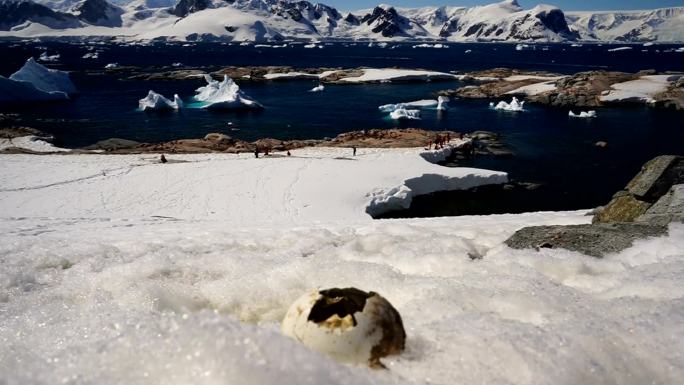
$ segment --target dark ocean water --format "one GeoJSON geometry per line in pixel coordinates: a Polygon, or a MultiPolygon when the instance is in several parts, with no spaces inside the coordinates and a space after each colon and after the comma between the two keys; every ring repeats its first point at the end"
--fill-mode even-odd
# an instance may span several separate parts
{"type": "Polygon", "coordinates": [[[165,114],[148,114],[137,111],[137,102],[151,89],[170,98],[176,92],[187,102],[204,81],[199,79],[168,82],[131,81],[121,79],[121,75],[103,73],[104,64],[115,62],[153,72],[179,62],[186,66],[214,69],[236,65],[289,65],[295,67],[384,67],[421,68],[440,71],[465,71],[504,67],[569,73],[598,69],[633,71],[645,69],[684,71],[684,53],[666,52],[677,46],[635,46],[629,51],[608,52],[609,46],[587,45],[578,48],[567,45],[537,46],[535,50],[517,51],[512,44],[453,44],[449,49],[417,48],[405,43],[393,49],[336,43],[321,49],[306,49],[301,46],[274,48],[213,44],[133,46],[97,45],[99,60],[81,59],[89,50],[89,46],[49,42],[25,43],[0,42],[0,75],[7,76],[20,67],[27,58],[45,52],[62,55],[51,67],[70,71],[80,94],[71,102],[26,106],[0,106],[0,113],[20,113],[24,124],[55,134],[56,144],[67,147],[81,147],[112,137],[151,142],[201,137],[210,132],[222,132],[237,138],[251,140],[263,137],[294,139],[332,137],[343,132],[372,128],[415,127],[436,130],[447,129],[462,132],[485,130],[498,133],[516,156],[503,158],[478,157],[467,164],[474,166],[506,171],[517,180],[541,183],[545,186],[531,204],[546,209],[567,209],[591,207],[604,203],[635,174],[645,161],[659,154],[684,152],[684,130],[680,129],[684,113],[637,107],[600,109],[598,119],[568,119],[568,110],[529,105],[524,113],[516,114],[494,111],[488,108],[489,101],[451,100],[449,112],[439,115],[433,111],[423,111],[423,120],[400,123],[390,120],[376,108],[380,105],[436,97],[437,91],[460,86],[459,81],[410,84],[328,85],[323,93],[308,93],[316,82],[304,81],[256,83],[238,82],[246,93],[266,106],[263,111],[218,113],[194,109],[165,114]],[[593,144],[600,140],[609,142],[609,149],[599,150],[593,144]]]}

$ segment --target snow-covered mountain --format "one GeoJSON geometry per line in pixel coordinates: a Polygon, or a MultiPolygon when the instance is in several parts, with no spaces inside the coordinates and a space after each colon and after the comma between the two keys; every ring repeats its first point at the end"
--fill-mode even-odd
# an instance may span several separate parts
{"type": "Polygon", "coordinates": [[[266,0],[142,0],[117,0],[115,4],[102,0],[0,0],[0,36],[119,36],[125,39],[141,39],[252,41],[278,41],[286,39],[406,40],[479,41],[499,41],[508,42],[531,41],[548,42],[579,41],[661,42],[684,41],[684,7],[659,9],[651,11],[599,12],[576,12],[566,13],[554,6],[540,5],[524,10],[516,0],[507,0],[489,5],[472,7],[442,7],[400,8],[384,5],[343,15],[334,7],[306,1],[266,0]]]}

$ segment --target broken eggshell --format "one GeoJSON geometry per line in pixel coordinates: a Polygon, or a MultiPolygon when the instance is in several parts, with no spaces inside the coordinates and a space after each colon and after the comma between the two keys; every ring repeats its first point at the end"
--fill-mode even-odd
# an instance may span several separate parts
{"type": "Polygon", "coordinates": [[[380,358],[393,354],[397,354],[404,350],[406,335],[400,315],[397,311],[385,298],[374,292],[365,292],[354,288],[315,290],[301,297],[292,304],[282,322],[282,333],[297,340],[312,349],[330,356],[339,361],[349,363],[364,363],[374,367],[382,367],[380,358]]]}

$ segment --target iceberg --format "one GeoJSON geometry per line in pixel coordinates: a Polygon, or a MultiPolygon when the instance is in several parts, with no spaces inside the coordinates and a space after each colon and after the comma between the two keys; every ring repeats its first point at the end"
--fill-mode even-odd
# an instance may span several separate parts
{"type": "Polygon", "coordinates": [[[0,76],[0,102],[39,101],[68,100],[70,95],[76,92],[76,88],[71,81],[67,72],[49,69],[36,62],[33,58],[29,58],[22,68],[7,78],[0,76]]]}
{"type": "Polygon", "coordinates": [[[438,99],[437,111],[446,111],[448,108],[447,103],[448,105],[449,99],[450,98],[443,96],[439,96],[438,99]]]}
{"type": "Polygon", "coordinates": [[[47,52],[43,52],[39,57],[39,60],[45,62],[55,62],[59,60],[60,58],[60,54],[50,55],[49,56],[47,52]]]}
{"type": "Polygon", "coordinates": [[[13,80],[0,76],[0,102],[17,102],[40,101],[69,100],[67,93],[57,91],[47,92],[41,90],[35,87],[32,83],[25,81],[19,81],[13,80]]]}
{"type": "Polygon", "coordinates": [[[252,99],[241,91],[239,86],[228,76],[224,74],[224,79],[221,83],[212,79],[210,75],[205,74],[204,77],[207,83],[207,85],[197,89],[194,99],[203,103],[202,108],[211,109],[259,109],[264,107],[261,104],[252,99]]]}
{"type": "Polygon", "coordinates": [[[400,108],[393,111],[389,115],[391,119],[396,120],[420,120],[420,110],[413,109],[409,110],[409,109],[400,108]]]}
{"type": "Polygon", "coordinates": [[[9,78],[10,80],[30,82],[37,89],[48,93],[59,92],[69,95],[77,92],[76,88],[71,81],[67,72],[47,68],[36,62],[33,58],[29,58],[21,69],[14,73],[9,78]]]}
{"type": "Polygon", "coordinates": [[[597,115],[596,111],[592,110],[593,111],[587,111],[589,112],[582,111],[578,114],[575,114],[573,111],[569,111],[569,117],[580,118],[595,118],[597,115]]]}
{"type": "Polygon", "coordinates": [[[104,66],[105,69],[116,69],[120,67],[121,66],[117,63],[110,63],[104,66]]]}
{"type": "Polygon", "coordinates": [[[512,101],[509,103],[502,101],[495,105],[492,101],[490,104],[490,107],[497,110],[500,110],[516,112],[520,112],[524,111],[524,101],[520,101],[515,97],[513,97],[512,101]]]}
{"type": "Polygon", "coordinates": [[[315,93],[317,92],[321,92],[325,90],[325,86],[323,84],[319,84],[319,85],[313,88],[308,92],[312,92],[315,93]]]}
{"type": "Polygon", "coordinates": [[[147,96],[139,101],[139,109],[143,111],[154,111],[177,110],[183,108],[183,102],[177,94],[174,95],[174,100],[173,102],[161,95],[157,93],[152,90],[150,90],[147,96]]]}
{"type": "Polygon", "coordinates": [[[435,107],[439,104],[437,100],[426,99],[424,100],[420,100],[411,102],[392,104],[388,104],[377,107],[380,111],[388,113],[400,109],[413,109],[430,108],[435,107]]]}

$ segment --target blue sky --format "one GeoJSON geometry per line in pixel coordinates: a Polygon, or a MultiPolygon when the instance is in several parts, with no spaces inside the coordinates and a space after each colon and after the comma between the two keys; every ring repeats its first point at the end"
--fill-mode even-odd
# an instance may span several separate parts
{"type": "MultiPolygon", "coordinates": [[[[540,3],[550,4],[558,6],[564,10],[608,10],[641,9],[650,9],[663,7],[684,6],[684,0],[518,0],[521,5],[525,8],[530,8],[540,3]]],[[[386,3],[397,6],[416,7],[430,5],[445,5],[468,6],[486,4],[497,2],[497,0],[382,0],[317,0],[313,2],[319,2],[334,6],[341,10],[353,10],[372,7],[380,3],[386,3]]]]}

